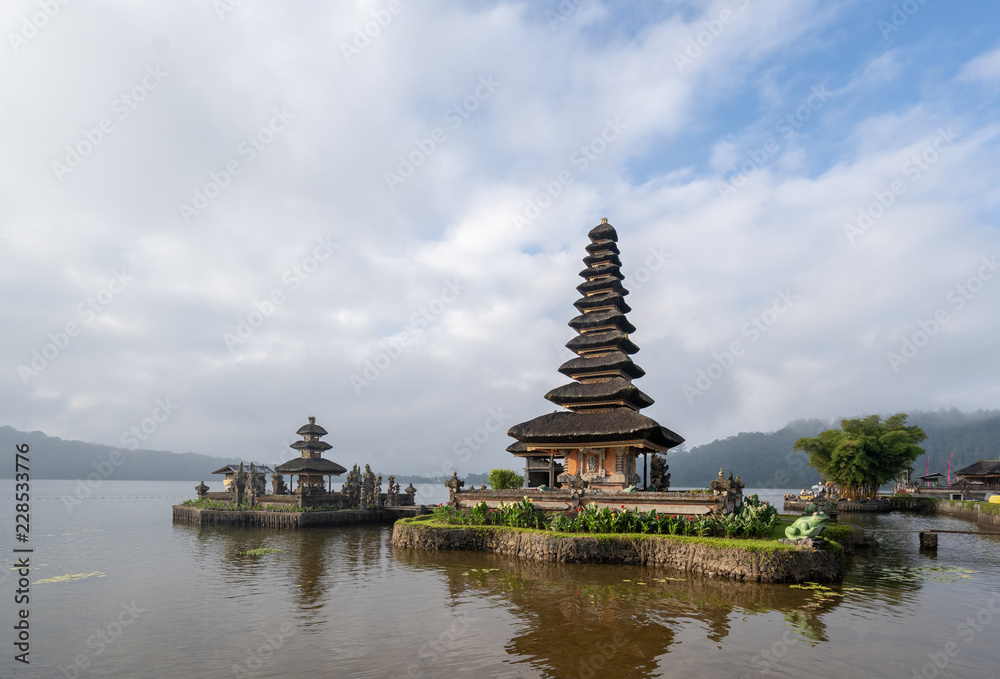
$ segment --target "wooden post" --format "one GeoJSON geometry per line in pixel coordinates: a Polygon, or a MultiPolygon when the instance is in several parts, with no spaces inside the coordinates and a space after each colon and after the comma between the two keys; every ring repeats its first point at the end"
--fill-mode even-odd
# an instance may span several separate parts
{"type": "Polygon", "coordinates": [[[643,487],[644,489],[648,487],[647,477],[648,455],[648,451],[643,451],[644,460],[643,473],[643,487]]]}
{"type": "Polygon", "coordinates": [[[554,482],[555,478],[554,471],[554,454],[550,453],[549,478],[549,487],[554,489],[555,485],[554,482]]]}
{"type": "Polygon", "coordinates": [[[938,535],[934,532],[919,532],[920,548],[923,549],[936,550],[938,545],[938,535]]]}

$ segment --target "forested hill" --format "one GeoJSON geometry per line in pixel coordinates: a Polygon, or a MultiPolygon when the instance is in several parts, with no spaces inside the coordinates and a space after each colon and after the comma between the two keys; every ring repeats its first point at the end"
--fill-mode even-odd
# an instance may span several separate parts
{"type": "MultiPolygon", "coordinates": [[[[110,446],[51,437],[41,432],[22,432],[8,426],[0,426],[0,450],[13,452],[15,445],[26,443],[30,446],[30,472],[33,479],[85,479],[97,472],[103,479],[122,480],[166,480],[218,482],[222,477],[210,473],[227,464],[240,462],[240,458],[221,458],[200,454],[138,449],[131,451],[110,446]]],[[[445,479],[410,475],[396,475],[397,482],[404,486],[409,483],[427,483],[441,485],[445,479]]],[[[489,473],[465,475],[466,484],[484,485],[489,473]]],[[[13,462],[0,466],[0,478],[12,478],[15,470],[13,462]]],[[[257,463],[274,464],[274,460],[258,460],[257,463]]]]}
{"type": "Polygon", "coordinates": [[[747,487],[762,488],[803,488],[819,481],[819,475],[808,465],[807,455],[793,452],[794,441],[802,437],[812,437],[831,426],[828,422],[817,420],[794,421],[775,433],[746,432],[699,446],[685,452],[670,451],[667,455],[672,486],[677,488],[690,487],[706,488],[723,467],[727,476],[731,472],[740,476],[747,487]]]}
{"type": "Polygon", "coordinates": [[[1000,455],[1000,410],[966,413],[953,409],[946,411],[911,413],[911,423],[920,426],[929,437],[920,445],[926,449],[925,457],[914,464],[915,471],[922,475],[926,467],[926,455],[929,459],[930,472],[946,473],[949,456],[954,455],[951,467],[953,471],[983,459],[997,459],[1000,455]]]}
{"type": "MultiPolygon", "coordinates": [[[[811,437],[826,429],[839,426],[840,418],[835,421],[809,420],[794,421],[775,433],[746,432],[697,447],[688,452],[670,452],[667,457],[674,487],[705,487],[718,473],[720,467],[739,475],[749,488],[804,488],[819,480],[818,474],[807,465],[807,456],[793,452],[794,441],[801,437],[811,437]]],[[[917,411],[910,413],[909,424],[919,425],[929,437],[922,444],[927,454],[914,464],[914,470],[921,475],[927,467],[927,455],[931,472],[946,473],[949,456],[953,454],[952,471],[982,459],[996,459],[1000,454],[1000,410],[966,413],[953,409],[929,412],[917,411]]]]}

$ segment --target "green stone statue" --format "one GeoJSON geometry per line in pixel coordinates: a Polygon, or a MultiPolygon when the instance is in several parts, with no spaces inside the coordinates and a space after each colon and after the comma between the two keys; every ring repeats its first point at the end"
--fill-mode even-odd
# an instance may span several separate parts
{"type": "Polygon", "coordinates": [[[813,514],[800,517],[791,525],[785,529],[785,534],[786,538],[794,540],[816,537],[825,529],[825,523],[831,519],[825,513],[817,512],[813,514]]]}

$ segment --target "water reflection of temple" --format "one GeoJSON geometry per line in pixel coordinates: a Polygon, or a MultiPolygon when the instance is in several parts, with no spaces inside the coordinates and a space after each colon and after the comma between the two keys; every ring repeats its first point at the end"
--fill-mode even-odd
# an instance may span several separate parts
{"type": "Polygon", "coordinates": [[[364,526],[333,528],[317,528],[291,532],[262,530],[254,528],[221,528],[174,524],[174,530],[189,534],[192,559],[205,573],[205,579],[216,584],[228,598],[241,591],[268,598],[281,591],[283,603],[290,603],[297,620],[305,625],[322,624],[329,619],[329,610],[346,597],[342,588],[367,587],[373,575],[385,569],[391,555],[387,531],[364,526]],[[253,550],[278,549],[278,553],[254,555],[253,550]]]}
{"type": "Polygon", "coordinates": [[[729,636],[731,624],[748,616],[772,613],[781,615],[794,635],[811,643],[827,640],[822,616],[840,603],[835,599],[814,610],[801,608],[813,600],[810,593],[780,585],[741,583],[637,566],[565,564],[522,560],[501,556],[395,549],[393,558],[412,567],[430,569],[445,576],[450,598],[456,601],[486,598],[496,600],[518,619],[518,632],[504,644],[512,663],[527,663],[547,676],[568,677],[612,676],[619,677],[657,677],[670,662],[669,654],[682,635],[690,645],[692,630],[702,629],[710,649],[720,645],[729,636]]]}
{"type": "Polygon", "coordinates": [[[235,529],[203,528],[181,524],[174,528],[191,533],[194,559],[224,588],[236,586],[254,586],[274,590],[274,578],[289,578],[293,586],[294,607],[307,622],[320,611],[333,593],[331,558],[329,553],[330,543],[327,530],[315,530],[286,533],[273,532],[256,529],[235,529]],[[281,550],[276,554],[254,555],[253,551],[267,548],[281,550]],[[273,567],[275,563],[281,563],[280,570],[273,567]]]}

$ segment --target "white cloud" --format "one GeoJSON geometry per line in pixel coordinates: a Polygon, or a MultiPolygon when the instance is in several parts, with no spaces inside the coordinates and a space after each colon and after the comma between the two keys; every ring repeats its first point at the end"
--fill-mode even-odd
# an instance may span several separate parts
{"type": "MultiPolygon", "coordinates": [[[[376,5],[242,5],[220,22],[208,4],[191,2],[151,8],[104,3],[70,6],[0,70],[0,84],[20,102],[2,113],[0,284],[2,318],[0,390],[10,426],[112,444],[160,398],[171,397],[182,407],[144,446],[262,458],[273,455],[311,413],[332,432],[333,460],[373,462],[385,472],[415,472],[447,460],[456,440],[480,426],[489,408],[504,407],[514,423],[554,409],[541,395],[560,382],[558,348],[573,336],[569,327],[587,231],[605,215],[619,228],[645,391],[658,401],[648,412],[695,443],[792,419],[906,407],[989,407],[997,389],[979,378],[996,372],[974,357],[997,328],[991,314],[1000,286],[986,286],[912,362],[894,374],[885,358],[998,243],[995,228],[997,155],[992,128],[972,116],[950,113],[947,89],[870,111],[860,106],[878,84],[906,77],[893,52],[845,68],[851,83],[817,113],[837,121],[811,124],[809,138],[767,160],[727,202],[714,185],[773,127],[774,110],[798,106],[811,87],[831,76],[802,65],[811,49],[847,24],[817,4],[756,3],[704,47],[690,68],[678,69],[673,55],[733,3],[715,2],[687,21],[669,12],[629,35],[618,26],[611,6],[593,2],[552,31],[540,5],[500,3],[475,9],[448,2],[409,3],[348,63],[342,49],[376,5]],[[733,341],[750,339],[741,329],[786,287],[802,298],[700,399],[689,405],[680,388],[733,341]],[[170,75],[60,183],[50,166],[92,130],[153,63],[170,75]],[[851,246],[843,226],[899,176],[909,190],[851,246]],[[76,310],[123,266],[136,279],[89,323],[76,310]],[[902,168],[950,124],[961,136],[913,183],[902,168]],[[233,160],[241,169],[188,224],[177,210],[233,160]],[[71,323],[83,329],[26,385],[17,372],[71,323]],[[413,340],[359,395],[350,379],[408,331],[413,340]],[[277,289],[284,298],[231,354],[224,339],[277,289]],[[384,178],[439,129],[446,133],[393,192],[384,178]],[[548,190],[562,171],[571,179],[520,232],[511,219],[548,190]],[[417,331],[413,320],[455,279],[466,289],[417,331]],[[295,117],[249,160],[248,137],[260,137],[278,107],[295,117]],[[322,237],[340,246],[328,260],[306,264],[322,237]],[[470,96],[477,102],[456,127],[446,115],[470,96]],[[595,142],[615,117],[625,126],[613,141],[595,142]],[[670,252],[665,265],[639,273],[654,252],[670,252]],[[763,110],[732,101],[753,98],[756,85],[761,82],[763,110]],[[484,97],[482,78],[500,83],[484,97]]],[[[470,472],[509,462],[502,432],[465,465],[470,472]]]]}
{"type": "Polygon", "coordinates": [[[974,81],[982,81],[988,83],[994,83],[1000,80],[1000,47],[991,51],[982,54],[974,58],[964,65],[959,72],[958,76],[959,80],[974,81]]]}

